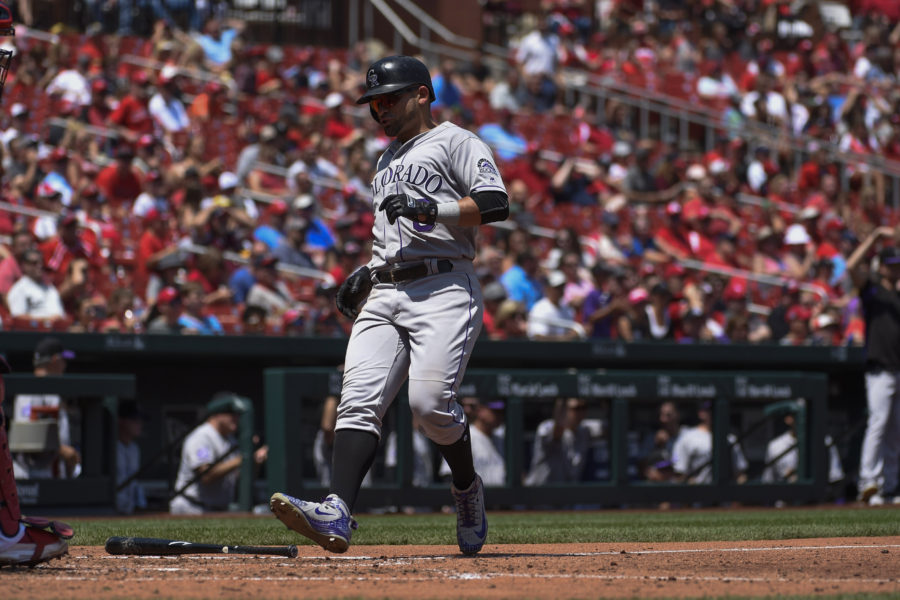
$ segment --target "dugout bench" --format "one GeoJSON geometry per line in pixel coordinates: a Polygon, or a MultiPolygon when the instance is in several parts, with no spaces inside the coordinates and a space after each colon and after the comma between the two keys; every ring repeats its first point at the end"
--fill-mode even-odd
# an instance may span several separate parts
{"type": "MultiPolygon", "coordinates": [[[[743,371],[726,373],[719,371],[685,371],[657,372],[618,370],[595,370],[469,369],[462,383],[459,395],[505,400],[507,485],[488,489],[488,503],[493,506],[543,507],[647,505],[661,502],[718,504],[723,502],[766,503],[778,499],[788,502],[823,501],[828,487],[825,438],[827,379],[824,373],[743,371]],[[608,480],[524,487],[519,476],[524,471],[525,411],[567,397],[580,397],[592,405],[607,404],[609,473],[608,480]],[[713,410],[712,484],[653,483],[629,477],[628,431],[631,411],[638,403],[657,403],[668,400],[680,403],[711,401],[713,410]],[[770,418],[786,409],[795,412],[799,460],[798,477],[793,483],[732,482],[730,475],[728,431],[734,406],[755,404],[770,418]]],[[[303,466],[301,446],[311,443],[318,426],[316,409],[327,395],[340,395],[341,373],[333,368],[273,368],[264,370],[265,437],[269,447],[267,480],[268,492],[280,491],[315,500],[328,493],[303,466]]],[[[362,488],[357,502],[360,509],[388,506],[440,506],[450,502],[446,484],[417,487],[412,486],[413,461],[411,416],[404,387],[393,406],[399,458],[393,480],[362,488]]]]}

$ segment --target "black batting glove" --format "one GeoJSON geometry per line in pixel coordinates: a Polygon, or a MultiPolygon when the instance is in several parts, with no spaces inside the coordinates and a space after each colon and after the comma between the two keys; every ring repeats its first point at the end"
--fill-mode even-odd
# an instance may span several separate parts
{"type": "Polygon", "coordinates": [[[367,266],[363,266],[352,274],[342,283],[337,292],[335,299],[336,305],[338,309],[342,314],[351,319],[355,319],[359,313],[358,307],[368,296],[372,288],[372,284],[370,270],[367,266]]]}
{"type": "Polygon", "coordinates": [[[388,195],[378,208],[385,212],[390,224],[394,224],[397,218],[401,216],[425,225],[434,225],[437,215],[437,204],[426,200],[418,200],[411,197],[404,193],[388,195]]]}

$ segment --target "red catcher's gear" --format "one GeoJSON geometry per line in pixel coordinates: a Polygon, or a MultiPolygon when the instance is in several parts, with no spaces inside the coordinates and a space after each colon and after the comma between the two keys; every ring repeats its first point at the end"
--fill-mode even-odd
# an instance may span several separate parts
{"type": "MultiPolygon", "coordinates": [[[[12,24],[12,15],[10,9],[4,4],[0,2],[0,36],[15,36],[15,30],[12,24]]],[[[0,49],[0,96],[2,96],[3,89],[9,70],[10,65],[14,52],[7,49],[0,49]]]]}
{"type": "MultiPolygon", "coordinates": [[[[21,516],[16,483],[14,477],[12,457],[9,449],[2,407],[0,407],[0,532],[7,536],[15,535],[18,530],[21,516]]],[[[5,386],[3,380],[3,375],[11,370],[4,359],[0,356],[0,404],[1,406],[5,392],[5,386]]]]}

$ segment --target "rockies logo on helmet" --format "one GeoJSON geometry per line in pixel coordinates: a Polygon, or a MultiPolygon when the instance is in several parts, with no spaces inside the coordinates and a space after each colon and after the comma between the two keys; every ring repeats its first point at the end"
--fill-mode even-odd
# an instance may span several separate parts
{"type": "Polygon", "coordinates": [[[370,69],[367,75],[367,83],[369,88],[375,87],[379,85],[378,80],[377,74],[375,73],[374,69],[370,69]]]}

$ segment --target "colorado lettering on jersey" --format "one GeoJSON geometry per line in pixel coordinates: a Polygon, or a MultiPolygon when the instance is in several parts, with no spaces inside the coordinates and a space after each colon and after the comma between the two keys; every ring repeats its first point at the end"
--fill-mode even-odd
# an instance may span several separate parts
{"type": "Polygon", "coordinates": [[[422,189],[429,194],[435,194],[440,191],[444,184],[443,178],[440,174],[431,172],[425,166],[413,164],[409,165],[398,164],[392,165],[377,173],[372,183],[374,197],[380,197],[384,188],[392,184],[403,182],[422,189]]]}

